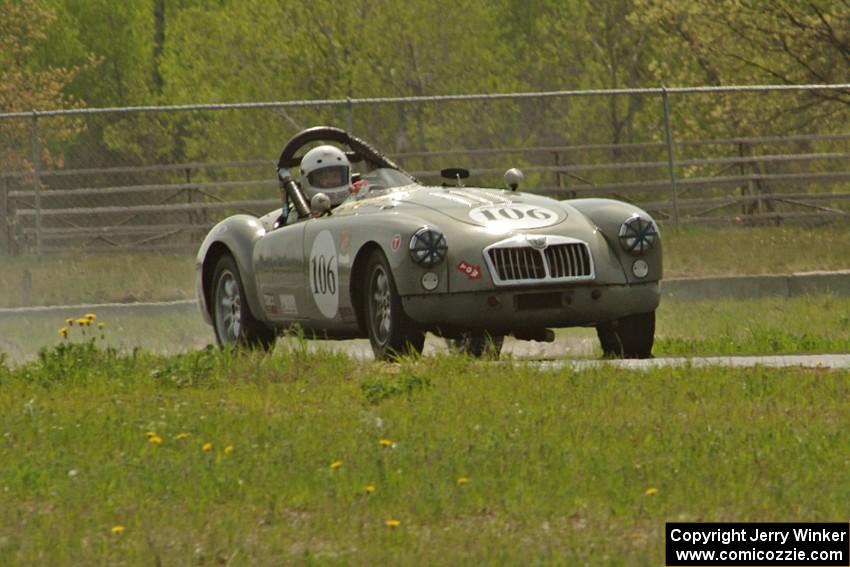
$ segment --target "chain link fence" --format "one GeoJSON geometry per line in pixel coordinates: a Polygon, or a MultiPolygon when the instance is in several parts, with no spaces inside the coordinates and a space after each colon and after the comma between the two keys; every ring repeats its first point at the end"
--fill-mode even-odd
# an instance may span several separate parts
{"type": "Polygon", "coordinates": [[[374,144],[425,183],[440,183],[439,169],[462,166],[472,171],[468,184],[500,187],[505,169],[519,166],[527,176],[522,189],[559,198],[611,197],[636,203],[650,211],[662,224],[721,223],[754,224],[846,222],[850,216],[850,85],[807,85],[635,89],[367,99],[325,100],[243,104],[68,110],[0,115],[0,254],[43,254],[74,250],[188,250],[196,247],[213,223],[235,212],[262,213],[279,206],[274,165],[284,142],[301,129],[321,124],[343,127],[374,144]]]}

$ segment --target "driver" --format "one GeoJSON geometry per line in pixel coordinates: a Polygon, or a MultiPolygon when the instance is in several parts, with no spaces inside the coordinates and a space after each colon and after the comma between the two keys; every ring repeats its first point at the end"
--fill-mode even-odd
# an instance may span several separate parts
{"type": "Polygon", "coordinates": [[[318,193],[324,193],[329,197],[332,208],[342,203],[352,190],[351,183],[351,169],[349,161],[344,152],[332,145],[322,145],[309,150],[302,158],[300,168],[301,185],[309,201],[318,193]]]}

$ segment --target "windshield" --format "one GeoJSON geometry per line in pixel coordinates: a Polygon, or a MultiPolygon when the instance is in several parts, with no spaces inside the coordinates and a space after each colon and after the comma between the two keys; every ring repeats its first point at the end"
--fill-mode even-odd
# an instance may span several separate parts
{"type": "Polygon", "coordinates": [[[379,168],[362,175],[361,178],[365,182],[356,193],[352,193],[346,200],[348,202],[385,195],[391,193],[399,188],[408,186],[416,182],[415,180],[403,173],[397,170],[388,168],[379,168]]]}

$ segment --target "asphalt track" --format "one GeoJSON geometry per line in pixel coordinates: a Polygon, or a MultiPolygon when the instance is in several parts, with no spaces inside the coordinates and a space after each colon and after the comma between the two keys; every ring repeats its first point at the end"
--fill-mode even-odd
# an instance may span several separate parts
{"type": "MultiPolygon", "coordinates": [[[[738,367],[768,366],[775,367],[850,368],[850,354],[826,355],[666,358],[621,361],[593,360],[596,336],[560,337],[553,343],[539,343],[506,339],[503,352],[522,362],[531,361],[546,368],[583,367],[610,365],[631,369],[647,369],[660,367],[689,365],[696,367],[715,365],[738,367]]],[[[742,276],[669,279],[662,282],[662,301],[701,301],[723,299],[745,299],[768,296],[793,297],[801,295],[828,293],[839,295],[850,295],[850,270],[835,272],[815,272],[770,276],[742,276]]],[[[39,315],[47,315],[61,319],[76,316],[81,312],[94,311],[100,316],[111,317],[116,315],[174,313],[201,319],[195,299],[152,303],[119,303],[29,307],[0,309],[0,317],[25,317],[39,315]]],[[[310,350],[325,348],[342,351],[354,358],[367,360],[373,357],[367,340],[346,341],[310,341],[310,350]]],[[[446,349],[445,341],[429,335],[424,352],[426,356],[446,349]]],[[[203,344],[212,341],[212,331],[198,340],[203,344]]]]}
{"type": "Polygon", "coordinates": [[[646,370],[663,367],[680,367],[684,366],[697,367],[720,366],[738,368],[747,368],[759,366],[777,368],[796,367],[834,369],[850,369],[850,354],[826,354],[824,355],[797,355],[755,356],[682,357],[658,358],[642,360],[562,360],[540,361],[541,368],[555,370],[571,366],[578,369],[607,365],[632,370],[646,370]]]}

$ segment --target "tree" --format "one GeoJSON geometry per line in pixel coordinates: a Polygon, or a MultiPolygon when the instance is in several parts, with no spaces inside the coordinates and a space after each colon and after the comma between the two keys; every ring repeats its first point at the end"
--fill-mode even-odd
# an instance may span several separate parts
{"type": "MultiPolygon", "coordinates": [[[[64,90],[84,68],[88,60],[72,67],[41,67],[34,56],[35,49],[47,39],[49,30],[56,21],[55,14],[41,6],[36,0],[2,0],[0,4],[0,111],[10,113],[49,108],[77,107],[83,104],[80,100],[67,95],[64,90]]],[[[30,120],[0,120],[0,167],[4,170],[29,170],[32,166],[32,132],[30,120]]],[[[57,165],[63,160],[57,145],[75,136],[81,128],[78,122],[66,119],[55,119],[49,131],[42,132],[42,154],[40,158],[46,165],[57,165]]]]}

